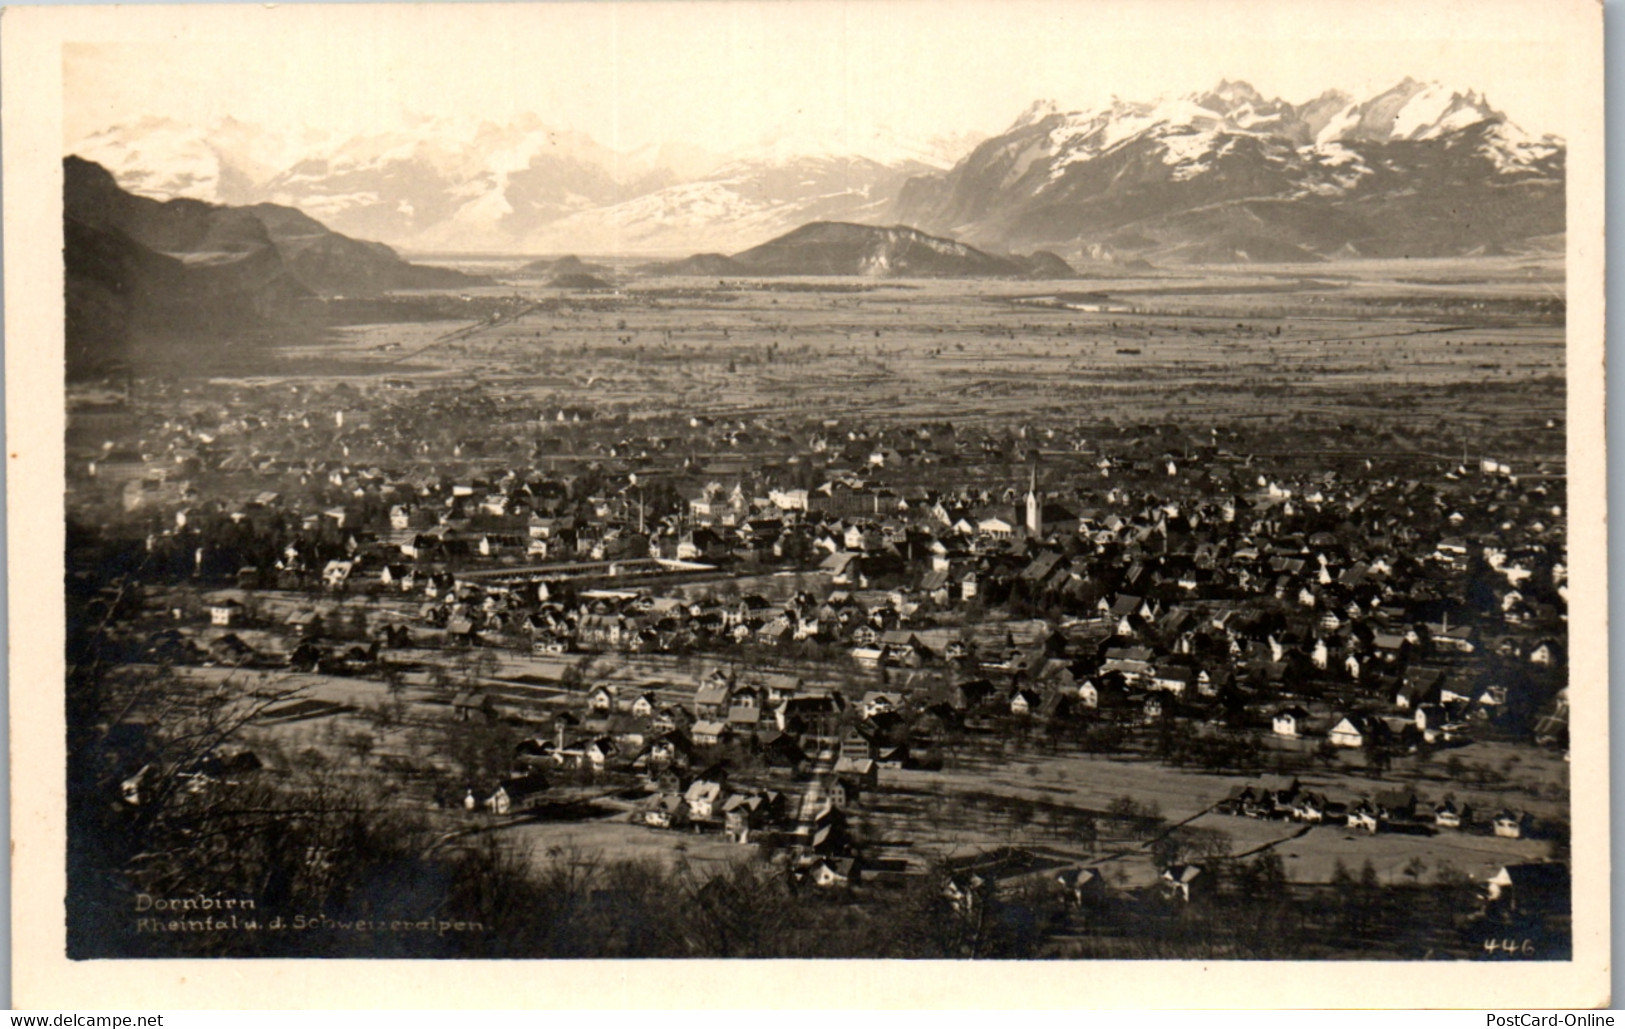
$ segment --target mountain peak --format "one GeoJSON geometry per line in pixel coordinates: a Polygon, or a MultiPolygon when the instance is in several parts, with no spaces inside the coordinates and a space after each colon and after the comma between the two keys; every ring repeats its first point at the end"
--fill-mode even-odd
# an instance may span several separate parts
{"type": "Polygon", "coordinates": [[[1371,141],[1432,139],[1485,120],[1504,120],[1504,115],[1490,107],[1482,94],[1470,89],[1464,91],[1450,88],[1438,81],[1423,81],[1407,76],[1398,83],[1361,104],[1357,110],[1357,121],[1340,135],[1341,139],[1371,141]]]}
{"type": "Polygon", "coordinates": [[[1233,82],[1227,79],[1222,79],[1213,89],[1195,98],[1197,103],[1219,113],[1228,113],[1245,105],[1262,105],[1266,103],[1265,99],[1251,84],[1241,80],[1233,82]]]}
{"type": "Polygon", "coordinates": [[[1011,132],[1036,124],[1047,118],[1063,113],[1055,100],[1051,99],[1039,99],[1030,104],[1016,119],[1006,131],[1011,132]]]}

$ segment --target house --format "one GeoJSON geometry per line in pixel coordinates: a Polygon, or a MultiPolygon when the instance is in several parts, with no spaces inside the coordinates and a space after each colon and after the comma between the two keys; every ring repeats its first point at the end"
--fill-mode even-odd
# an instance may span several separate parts
{"type": "Polygon", "coordinates": [[[646,690],[633,700],[629,708],[630,714],[636,718],[652,718],[658,709],[659,703],[656,693],[646,690]]]}
{"type": "Polygon", "coordinates": [[[836,760],[833,771],[837,776],[850,779],[869,789],[877,788],[879,779],[879,765],[875,759],[843,756],[836,760]]]}
{"type": "Polygon", "coordinates": [[[1019,717],[1028,717],[1037,711],[1043,701],[1042,695],[1035,690],[1023,688],[1019,688],[1013,692],[1009,706],[1010,714],[1019,717]]]}
{"type": "Polygon", "coordinates": [[[1101,868],[1067,868],[1057,874],[1056,881],[1069,903],[1079,907],[1092,907],[1104,904],[1108,898],[1107,881],[1101,868]]]}
{"type": "Polygon", "coordinates": [[[210,659],[220,664],[240,665],[253,659],[256,655],[253,649],[234,633],[228,633],[210,642],[208,652],[210,659]]]}
{"type": "Polygon", "coordinates": [[[1434,823],[1436,827],[1458,829],[1471,822],[1472,812],[1471,806],[1464,803],[1459,804],[1452,798],[1448,797],[1434,808],[1434,823]]]}
{"type": "Polygon", "coordinates": [[[862,792],[862,785],[855,779],[844,777],[838,777],[829,785],[829,799],[833,806],[839,809],[847,809],[859,803],[862,792]]]}
{"type": "Polygon", "coordinates": [[[806,770],[809,760],[806,754],[793,736],[783,731],[769,731],[760,741],[761,754],[768,767],[788,769],[797,777],[806,770]]]}
{"type": "Polygon", "coordinates": [[[1131,708],[1137,704],[1139,708],[1139,720],[1141,724],[1154,725],[1160,722],[1166,714],[1172,714],[1174,709],[1171,701],[1156,693],[1130,695],[1127,700],[1131,708]]]}
{"type": "Polygon", "coordinates": [[[695,696],[695,712],[701,719],[716,719],[725,716],[729,706],[730,694],[730,686],[725,682],[717,682],[713,679],[700,687],[695,696]]]}
{"type": "Polygon", "coordinates": [[[589,712],[600,713],[607,713],[614,710],[615,702],[615,691],[610,687],[600,684],[589,692],[587,698],[587,708],[589,712]]]}
{"type": "Polygon", "coordinates": [[[335,559],[328,562],[324,567],[322,575],[324,584],[330,589],[336,589],[342,586],[347,582],[354,567],[353,561],[335,559]]]}
{"type": "Polygon", "coordinates": [[[446,642],[452,646],[465,647],[473,646],[480,641],[472,619],[462,616],[448,618],[444,632],[446,642]]]}
{"type": "Polygon", "coordinates": [[[180,778],[189,780],[192,790],[200,789],[209,783],[235,783],[245,776],[261,770],[265,765],[254,751],[244,749],[228,752],[211,752],[192,765],[187,771],[179,773],[180,778]]]}
{"type": "Polygon", "coordinates": [[[1178,864],[1165,869],[1160,878],[1158,884],[1164,899],[1185,903],[1189,903],[1203,898],[1212,885],[1212,879],[1201,866],[1193,864],[1178,864]]]}
{"type": "Polygon", "coordinates": [[[1294,802],[1298,795],[1298,783],[1294,778],[1279,776],[1268,776],[1257,783],[1249,783],[1233,786],[1218,806],[1222,812],[1256,818],[1283,817],[1295,814],[1294,802]]]}
{"type": "Polygon", "coordinates": [[[569,644],[567,640],[551,633],[541,633],[534,638],[531,649],[533,654],[540,655],[560,655],[569,652],[569,644]]]}
{"type": "Polygon", "coordinates": [[[547,778],[540,772],[532,772],[510,778],[501,784],[483,803],[494,815],[502,816],[517,811],[527,810],[537,805],[543,798],[548,786],[547,778]]]}
{"type": "Polygon", "coordinates": [[[1338,720],[1328,733],[1328,740],[1335,746],[1349,748],[1361,748],[1366,746],[1375,732],[1374,725],[1379,724],[1365,716],[1351,714],[1338,720]]]}
{"type": "Polygon", "coordinates": [[[477,716],[487,719],[494,719],[497,714],[496,705],[490,696],[482,691],[474,690],[465,690],[455,695],[452,705],[455,720],[468,722],[477,716]]]}
{"type": "Polygon", "coordinates": [[[304,638],[311,639],[318,637],[322,634],[324,628],[322,616],[313,610],[305,610],[297,611],[289,616],[285,624],[304,638]]]}
{"type": "Polygon", "coordinates": [[[1428,628],[1432,643],[1437,649],[1464,654],[1472,653],[1476,648],[1475,636],[1476,632],[1471,626],[1465,625],[1451,626],[1445,623],[1435,624],[1429,623],[1428,628]]]}
{"type": "Polygon", "coordinates": [[[1378,632],[1373,635],[1371,646],[1378,658],[1384,662],[1391,664],[1396,662],[1404,656],[1409,645],[1407,639],[1402,635],[1382,632],[1378,632]]]}
{"type": "Polygon", "coordinates": [[[1526,812],[1515,812],[1508,810],[1503,810],[1494,816],[1492,823],[1494,835],[1505,838],[1524,838],[1534,826],[1534,818],[1526,812]]]}
{"type": "Polygon", "coordinates": [[[1291,706],[1277,712],[1273,719],[1273,732],[1277,735],[1290,738],[1297,738],[1305,733],[1309,717],[1309,713],[1301,707],[1291,706]]]}
{"type": "Polygon", "coordinates": [[[1306,790],[1300,792],[1291,802],[1290,813],[1293,820],[1310,824],[1323,824],[1337,807],[1323,794],[1306,790]]]}
{"type": "Polygon", "coordinates": [[[1439,702],[1445,675],[1445,669],[1428,666],[1414,666],[1406,671],[1400,686],[1393,697],[1395,706],[1404,711],[1412,711],[1424,704],[1430,704],[1439,702]]]}
{"type": "Polygon", "coordinates": [[[696,821],[709,821],[722,816],[722,806],[728,795],[726,785],[713,780],[700,779],[691,784],[684,797],[690,817],[696,821]]]}
{"type": "Polygon", "coordinates": [[[234,599],[227,599],[210,604],[209,608],[211,624],[215,626],[228,627],[235,625],[241,620],[244,610],[244,606],[234,599]]]}
{"type": "Polygon", "coordinates": [[[1556,641],[1546,640],[1539,643],[1528,651],[1527,660],[1531,663],[1544,667],[1549,667],[1558,661],[1561,655],[1561,645],[1556,641]]]}
{"type": "Polygon", "coordinates": [[[579,621],[577,632],[577,643],[584,647],[617,648],[628,642],[630,635],[626,618],[621,614],[584,614],[579,621]]]}
{"type": "Polygon", "coordinates": [[[844,702],[840,694],[829,693],[795,697],[784,700],[773,712],[776,723],[782,732],[799,734],[812,733],[827,735],[832,734],[844,708],[844,702]]]}
{"type": "Polygon", "coordinates": [[[820,888],[827,889],[834,889],[853,885],[859,880],[859,867],[856,859],[851,857],[818,857],[803,872],[803,879],[820,888]]]}
{"type": "Polygon", "coordinates": [[[732,733],[726,722],[714,720],[703,720],[697,722],[693,725],[691,735],[694,744],[700,746],[712,746],[721,744],[731,737],[732,733]]]}
{"type": "Polygon", "coordinates": [[[759,794],[735,793],[722,802],[721,810],[724,821],[724,833],[734,842],[743,844],[749,842],[750,833],[765,822],[766,810],[765,798],[759,794]]]}
{"type": "Polygon", "coordinates": [[[1379,818],[1375,807],[1368,801],[1362,800],[1350,807],[1346,816],[1346,823],[1350,828],[1363,830],[1374,835],[1379,830],[1379,818]]]}
{"type": "Polygon", "coordinates": [[[993,683],[984,678],[964,680],[954,685],[949,693],[949,703],[958,711],[969,711],[978,707],[995,694],[996,688],[993,683]]]}
{"type": "Polygon", "coordinates": [[[1503,918],[1515,916],[1524,917],[1568,913],[1572,907],[1570,870],[1566,864],[1554,862],[1507,865],[1486,880],[1485,898],[1489,914],[1503,918]]]}
{"type": "Polygon", "coordinates": [[[690,820],[686,800],[679,794],[672,792],[664,792],[657,795],[635,814],[635,819],[652,828],[680,828],[687,825],[690,820]]]}
{"type": "Polygon", "coordinates": [[[874,749],[874,759],[881,769],[901,770],[908,764],[910,757],[909,747],[905,744],[877,744],[874,749]]]}
{"type": "Polygon", "coordinates": [[[686,708],[679,705],[661,706],[650,719],[649,726],[651,732],[658,733],[677,731],[688,732],[695,720],[686,708]]]}
{"type": "Polygon", "coordinates": [[[1150,682],[1154,671],[1151,661],[1152,655],[1150,649],[1139,647],[1111,648],[1106,650],[1100,670],[1102,674],[1116,672],[1122,675],[1125,681],[1131,685],[1150,682]]]}
{"type": "Polygon", "coordinates": [[[1392,789],[1378,792],[1372,800],[1379,819],[1388,822],[1410,823],[1415,820],[1418,798],[1414,791],[1403,789],[1392,789]]]}
{"type": "Polygon", "coordinates": [[[612,737],[606,736],[600,736],[586,743],[583,747],[583,754],[595,771],[603,771],[619,752],[620,748],[612,737]]]}
{"type": "Polygon", "coordinates": [[[904,705],[904,696],[900,693],[890,692],[870,691],[865,693],[858,706],[858,712],[865,719],[871,719],[882,713],[899,711],[904,705]]]}
{"type": "Polygon", "coordinates": [[[727,724],[734,732],[747,735],[754,732],[758,728],[767,712],[753,705],[747,704],[738,704],[730,707],[727,716],[727,724]]]}
{"type": "Polygon", "coordinates": [[[917,668],[929,658],[929,652],[912,631],[894,629],[883,632],[877,642],[884,652],[886,662],[896,665],[917,668]]]}
{"type": "Polygon", "coordinates": [[[1194,679],[1194,672],[1191,668],[1182,666],[1168,666],[1157,670],[1152,677],[1151,688],[1171,693],[1176,696],[1183,695],[1194,679]]]}
{"type": "Polygon", "coordinates": [[[656,773],[669,768],[687,768],[692,763],[693,749],[688,737],[678,729],[668,729],[659,732],[647,741],[638,757],[634,759],[634,768],[640,760],[649,773],[656,773]]]}

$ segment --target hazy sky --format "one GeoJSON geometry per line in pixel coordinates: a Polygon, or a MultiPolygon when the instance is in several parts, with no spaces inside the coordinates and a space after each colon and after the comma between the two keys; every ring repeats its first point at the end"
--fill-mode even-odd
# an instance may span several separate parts
{"type": "Polygon", "coordinates": [[[410,114],[505,122],[526,111],[620,149],[669,140],[725,151],[787,128],[816,134],[884,128],[909,137],[1002,129],[1036,98],[1053,98],[1068,107],[1205,90],[1224,77],[1246,79],[1267,95],[1300,102],[1332,87],[1369,95],[1408,75],[1480,91],[1528,131],[1564,133],[1561,54],[1530,5],[1499,0],[1443,5],[1429,17],[1419,3],[1101,2],[944,2],[940,0],[484,4],[193,8],[171,18],[135,19],[121,39],[64,48],[64,130],[70,142],[105,126],[152,114],[203,125],[228,115],[284,132],[304,128],[347,133],[401,128],[410,114]]]}

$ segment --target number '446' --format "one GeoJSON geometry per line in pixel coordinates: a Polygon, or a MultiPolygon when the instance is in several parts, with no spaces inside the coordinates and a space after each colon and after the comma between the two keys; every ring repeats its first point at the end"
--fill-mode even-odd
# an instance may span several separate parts
{"type": "Polygon", "coordinates": [[[1521,940],[1510,938],[1486,938],[1483,942],[1483,947],[1486,953],[1493,954],[1502,951],[1508,955],[1532,956],[1535,952],[1535,947],[1532,940],[1526,938],[1521,940]]]}

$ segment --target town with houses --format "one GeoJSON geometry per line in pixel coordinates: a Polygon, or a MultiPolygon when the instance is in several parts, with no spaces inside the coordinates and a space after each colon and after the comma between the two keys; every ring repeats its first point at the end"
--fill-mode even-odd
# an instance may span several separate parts
{"type": "Polygon", "coordinates": [[[1561,463],[1514,454],[1432,454],[1361,442],[1353,425],[1299,446],[1247,424],[1033,418],[1001,425],[792,410],[690,415],[671,405],[603,405],[408,376],[108,381],[73,398],[68,433],[70,632],[92,634],[112,665],[159,670],[174,689],[264,698],[219,746],[186,768],[129,756],[117,770],[117,818],[135,818],[178,777],[199,797],[317,765],[355,778],[454,841],[505,839],[539,865],[584,851],[694,869],[752,863],[776,882],[775,904],[822,904],[869,919],[910,897],[959,930],[956,955],[1127,955],[1236,914],[1267,892],[1334,956],[1553,957],[1568,945],[1565,490],[1561,463]],[[1002,912],[1004,937],[983,924],[1002,912]]]}

